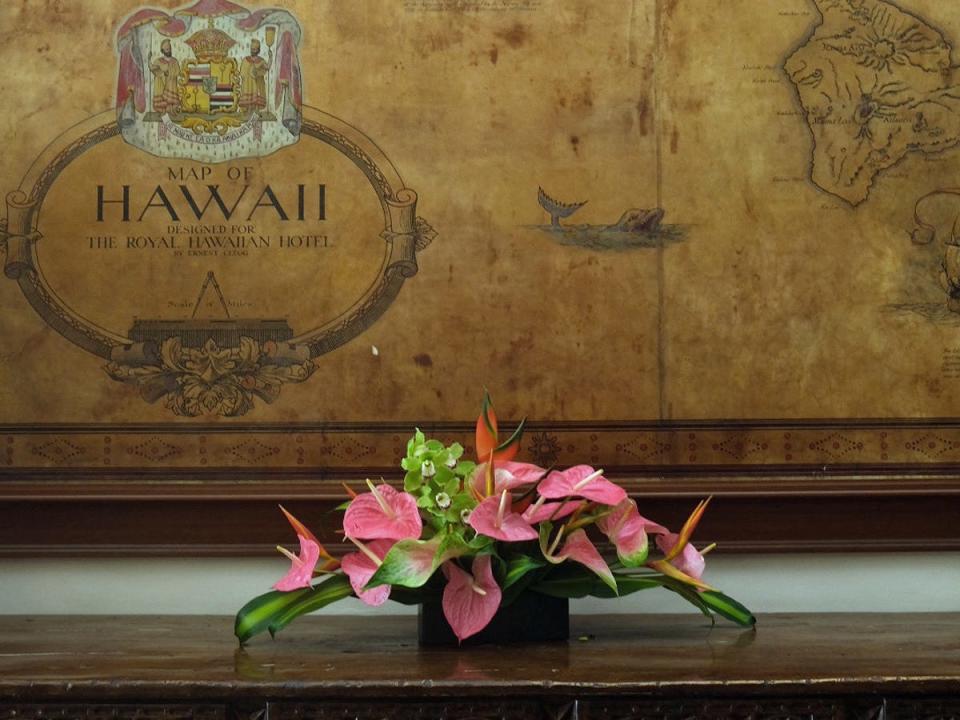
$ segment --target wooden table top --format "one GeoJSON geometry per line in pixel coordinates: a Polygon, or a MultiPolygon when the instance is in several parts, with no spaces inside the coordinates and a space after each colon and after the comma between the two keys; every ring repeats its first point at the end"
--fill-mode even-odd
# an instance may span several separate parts
{"type": "Polygon", "coordinates": [[[800,695],[865,692],[945,692],[960,695],[960,614],[761,615],[755,631],[719,623],[715,628],[699,615],[574,616],[571,620],[572,639],[567,643],[469,648],[418,648],[415,616],[313,616],[299,620],[274,639],[260,635],[241,650],[232,635],[232,617],[0,617],[0,700],[130,699],[147,695],[169,699],[264,697],[281,699],[382,696],[515,696],[554,692],[612,696],[629,694],[800,695]]]}

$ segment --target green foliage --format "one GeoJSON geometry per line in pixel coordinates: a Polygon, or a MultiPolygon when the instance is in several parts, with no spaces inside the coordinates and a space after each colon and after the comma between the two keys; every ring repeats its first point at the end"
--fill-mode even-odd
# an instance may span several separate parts
{"type": "Polygon", "coordinates": [[[527,555],[519,554],[510,557],[506,562],[506,570],[500,584],[502,589],[505,590],[509,588],[519,581],[532,571],[545,566],[545,562],[527,555]]]}
{"type": "Polygon", "coordinates": [[[305,588],[288,592],[272,591],[259,596],[248,602],[237,614],[235,621],[235,634],[241,644],[265,630],[269,630],[272,635],[301,615],[318,609],[352,594],[352,589],[346,576],[337,574],[311,588],[305,588]]]}
{"type": "Polygon", "coordinates": [[[562,598],[583,598],[591,595],[596,588],[600,586],[609,589],[596,575],[583,566],[572,563],[565,563],[554,568],[542,578],[531,586],[532,590],[550,596],[562,598]]]}
{"type": "Polygon", "coordinates": [[[744,627],[753,627],[756,623],[756,619],[750,610],[734,599],[718,591],[705,591],[699,595],[703,603],[713,612],[744,627]]]}
{"type": "Polygon", "coordinates": [[[267,627],[272,637],[299,616],[311,613],[324,607],[354,594],[348,577],[337,573],[313,588],[312,592],[301,597],[293,604],[280,613],[267,627]]]}
{"type": "Polygon", "coordinates": [[[464,511],[472,510],[476,505],[476,501],[466,484],[476,469],[475,463],[461,460],[464,450],[458,442],[445,447],[439,440],[428,439],[418,430],[407,446],[407,455],[401,461],[401,466],[405,471],[403,489],[417,498],[418,507],[426,513],[428,522],[435,530],[440,531],[448,524],[461,525],[464,511]]]}

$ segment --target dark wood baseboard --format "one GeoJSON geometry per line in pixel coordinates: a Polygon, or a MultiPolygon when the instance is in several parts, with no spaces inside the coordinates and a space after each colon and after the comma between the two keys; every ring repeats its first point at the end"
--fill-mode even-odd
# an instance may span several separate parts
{"type": "MultiPolygon", "coordinates": [[[[340,514],[333,510],[344,499],[338,485],[325,481],[309,485],[277,487],[209,486],[157,486],[151,494],[142,484],[135,492],[85,485],[73,488],[23,487],[21,496],[0,497],[0,556],[251,556],[272,554],[276,544],[293,541],[290,530],[276,506],[281,503],[310,525],[324,542],[338,545],[340,514]]],[[[960,496],[953,487],[938,489],[935,482],[913,493],[879,492],[873,484],[870,494],[836,490],[828,493],[788,490],[763,494],[755,491],[732,490],[716,492],[722,481],[701,479],[670,494],[657,479],[647,488],[644,480],[625,481],[646,515],[675,528],[682,523],[697,498],[714,488],[713,502],[695,538],[700,543],[718,542],[724,553],[960,550],[960,496]]]]}

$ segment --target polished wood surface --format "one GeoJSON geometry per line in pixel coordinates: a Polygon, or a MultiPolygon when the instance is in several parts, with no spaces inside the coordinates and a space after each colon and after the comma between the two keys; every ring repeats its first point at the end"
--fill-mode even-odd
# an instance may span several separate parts
{"type": "Polygon", "coordinates": [[[416,617],[369,616],[363,617],[313,616],[297,622],[277,637],[260,636],[240,650],[233,637],[231,619],[222,617],[0,617],[0,703],[86,701],[133,702],[149,698],[166,702],[260,700],[312,701],[341,698],[541,698],[562,699],[664,697],[819,697],[853,694],[936,694],[960,698],[960,614],[762,615],[755,630],[744,630],[724,623],[712,627],[703,617],[642,615],[572,617],[570,642],[502,647],[423,649],[416,645],[416,617]]]}

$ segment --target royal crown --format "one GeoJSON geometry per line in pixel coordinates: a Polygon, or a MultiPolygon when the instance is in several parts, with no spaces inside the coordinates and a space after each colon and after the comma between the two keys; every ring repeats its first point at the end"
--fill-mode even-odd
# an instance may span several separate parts
{"type": "Polygon", "coordinates": [[[196,33],[185,42],[193,51],[199,62],[205,62],[211,60],[223,59],[236,42],[231,37],[221,30],[209,28],[196,33]]]}

